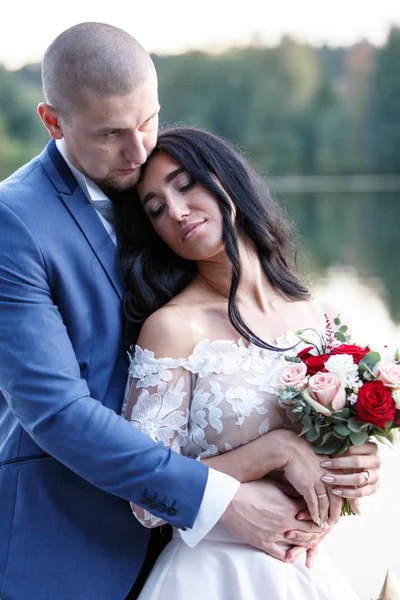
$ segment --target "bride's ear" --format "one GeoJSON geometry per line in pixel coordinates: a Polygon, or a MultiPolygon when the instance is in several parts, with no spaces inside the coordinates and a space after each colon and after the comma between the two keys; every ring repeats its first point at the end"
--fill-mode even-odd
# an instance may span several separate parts
{"type": "Polygon", "coordinates": [[[44,125],[52,138],[57,139],[62,139],[63,135],[61,126],[59,121],[59,117],[57,113],[54,108],[45,102],[41,102],[37,107],[37,111],[44,125]]]}

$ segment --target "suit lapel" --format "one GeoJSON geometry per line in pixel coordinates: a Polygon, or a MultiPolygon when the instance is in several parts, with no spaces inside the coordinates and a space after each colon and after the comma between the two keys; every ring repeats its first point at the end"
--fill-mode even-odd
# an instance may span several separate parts
{"type": "Polygon", "coordinates": [[[51,140],[40,156],[41,162],[57,191],[61,200],[74,219],[105,271],[115,291],[122,301],[124,291],[122,279],[117,266],[115,246],[98,217],[95,210],[83,192],[57,149],[55,142],[51,140]]]}

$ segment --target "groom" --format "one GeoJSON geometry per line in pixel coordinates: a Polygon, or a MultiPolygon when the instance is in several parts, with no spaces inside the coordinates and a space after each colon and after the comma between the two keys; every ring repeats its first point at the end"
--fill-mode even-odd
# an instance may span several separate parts
{"type": "Polygon", "coordinates": [[[128,501],[146,508],[179,529],[188,546],[194,546],[218,520],[239,533],[243,540],[279,557],[278,545],[287,530],[297,529],[297,543],[308,547],[318,528],[294,519],[302,505],[280,493],[278,517],[276,490],[267,485],[244,484],[205,465],[173,453],[139,432],[120,416],[127,371],[126,351],[123,346],[124,327],[121,303],[125,289],[116,265],[113,229],[108,210],[112,197],[136,184],[140,167],[156,143],[159,109],[156,74],[150,57],[130,35],[119,29],[100,23],[82,23],[63,32],[45,52],[42,70],[45,101],[39,105],[38,112],[52,139],[41,154],[0,185],[0,438],[0,599],[5,600],[124,600],[141,568],[150,533],[133,518],[128,501]],[[260,519],[252,514],[257,503],[260,519]]]}

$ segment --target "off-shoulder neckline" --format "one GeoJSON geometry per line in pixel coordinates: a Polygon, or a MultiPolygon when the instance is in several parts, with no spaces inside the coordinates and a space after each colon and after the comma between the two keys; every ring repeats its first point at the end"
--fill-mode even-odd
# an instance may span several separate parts
{"type": "Polygon", "coordinates": [[[252,353],[271,353],[279,355],[279,349],[283,352],[291,346],[298,345],[301,341],[294,331],[289,329],[284,334],[277,336],[274,343],[267,342],[277,350],[263,348],[251,342],[245,343],[242,337],[235,339],[219,339],[211,340],[205,337],[197,342],[188,356],[175,358],[166,356],[155,358],[153,351],[142,347],[137,344],[132,347],[132,358],[136,356],[138,350],[142,355],[157,361],[185,361],[192,357],[198,355],[199,351],[207,347],[212,350],[218,350],[218,345],[228,347],[234,351],[239,352],[248,351],[252,353]]]}

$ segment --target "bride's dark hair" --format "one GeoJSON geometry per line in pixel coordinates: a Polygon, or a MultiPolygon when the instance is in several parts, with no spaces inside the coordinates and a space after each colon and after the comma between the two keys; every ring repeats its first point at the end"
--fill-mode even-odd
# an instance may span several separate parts
{"type": "MultiPolygon", "coordinates": [[[[229,318],[236,330],[247,340],[259,346],[270,349],[276,349],[253,333],[243,320],[238,309],[236,297],[241,275],[241,264],[239,252],[237,231],[241,231],[254,242],[265,274],[273,286],[289,299],[305,299],[309,297],[308,289],[296,274],[289,257],[290,251],[295,256],[295,249],[290,225],[277,204],[272,198],[264,181],[230,143],[206,131],[191,127],[173,127],[165,130],[159,134],[156,146],[141,171],[141,179],[153,157],[160,152],[166,152],[181,165],[193,180],[209,190],[218,201],[223,217],[223,238],[227,255],[232,265],[232,277],[228,305],[229,318]],[[232,221],[232,207],[230,199],[235,207],[237,217],[232,221]]],[[[155,232],[148,217],[143,210],[136,191],[130,191],[113,203],[119,262],[126,280],[127,290],[124,302],[124,311],[128,320],[141,323],[151,314],[174,297],[190,283],[196,274],[196,263],[176,255],[155,232]]]]}

